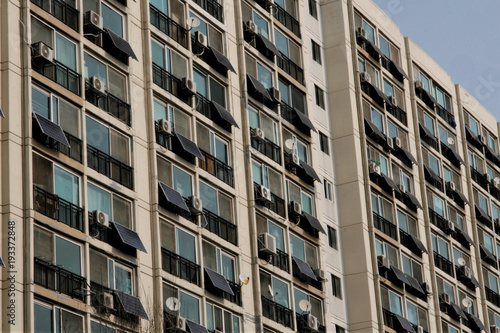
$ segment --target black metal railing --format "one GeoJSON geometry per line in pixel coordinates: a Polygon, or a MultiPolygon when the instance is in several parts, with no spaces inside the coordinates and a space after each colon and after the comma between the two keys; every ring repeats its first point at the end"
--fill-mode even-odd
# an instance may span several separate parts
{"type": "Polygon", "coordinates": [[[220,180],[232,187],[234,187],[234,175],[233,168],[210,154],[201,149],[200,151],[205,160],[199,159],[199,167],[204,170],[208,172],[216,177],[220,180]]]}
{"type": "Polygon", "coordinates": [[[300,38],[301,36],[300,29],[300,25],[299,21],[278,4],[274,3],[274,7],[273,12],[274,17],[288,29],[298,37],[300,38]]]}
{"type": "Polygon", "coordinates": [[[180,44],[184,48],[188,49],[188,30],[183,27],[177,23],[168,16],[152,5],[150,3],[150,16],[151,24],[157,28],[168,36],[173,39],[180,44]]]}
{"type": "Polygon", "coordinates": [[[373,213],[373,219],[374,227],[395,240],[397,240],[397,229],[396,225],[391,222],[378,214],[374,212],[373,213]]]}
{"type": "Polygon", "coordinates": [[[223,22],[223,6],[220,4],[215,0],[194,0],[194,2],[204,9],[206,11],[220,22],[223,22]]]}
{"type": "Polygon", "coordinates": [[[83,209],[61,198],[57,195],[49,192],[34,184],[34,205],[35,211],[58,221],[78,230],[83,231],[83,209]]]}
{"type": "Polygon", "coordinates": [[[430,208],[429,209],[429,218],[431,223],[436,226],[444,232],[448,234],[450,233],[450,231],[448,225],[448,220],[430,208]]]}
{"type": "Polygon", "coordinates": [[[124,310],[125,309],[121,306],[117,296],[114,290],[94,282],[91,282],[90,287],[91,301],[91,305],[96,309],[98,313],[103,313],[107,315],[112,314],[135,324],[137,323],[138,319],[137,315],[132,314],[124,310]],[[112,307],[110,307],[110,304],[105,301],[105,292],[113,297],[112,307]]]}
{"type": "Polygon", "coordinates": [[[435,137],[432,133],[428,132],[425,132],[422,128],[422,127],[425,128],[425,125],[421,124],[420,123],[421,128],[420,129],[420,136],[423,141],[431,147],[435,149],[437,152],[439,149],[439,145],[437,137],[435,137]]]}
{"type": "Polygon", "coordinates": [[[109,228],[104,228],[100,227],[97,221],[94,221],[94,216],[93,212],[89,212],[88,214],[88,218],[89,232],[93,237],[111,245],[112,236],[111,233],[111,229],[109,228]]]}
{"type": "Polygon", "coordinates": [[[473,180],[483,188],[488,191],[488,184],[489,184],[488,180],[485,175],[481,173],[477,170],[474,167],[470,166],[471,176],[472,180],[473,180]]]}
{"type": "Polygon", "coordinates": [[[94,147],[87,144],[87,163],[89,167],[110,178],[120,184],[128,188],[133,189],[133,168],[130,166],[116,159],[94,147]]]}
{"type": "Polygon", "coordinates": [[[123,101],[109,92],[107,95],[102,95],[94,92],[86,86],[85,95],[86,100],[92,104],[111,114],[113,116],[129,126],[131,125],[131,108],[129,104],[123,101]]]}
{"type": "Polygon", "coordinates": [[[237,304],[241,306],[242,305],[241,292],[241,286],[238,284],[229,280],[227,280],[228,283],[232,290],[234,294],[234,295],[224,292],[223,294],[223,298],[226,299],[231,302],[237,304]]]}
{"type": "Polygon", "coordinates": [[[38,141],[47,147],[51,148],[81,163],[82,161],[82,140],[64,131],[64,133],[70,145],[70,148],[64,145],[50,137],[44,134],[40,131],[36,130],[35,125],[33,128],[33,137],[38,141]]]}
{"type": "Polygon", "coordinates": [[[307,135],[310,135],[310,128],[304,125],[300,119],[296,112],[302,112],[299,110],[295,111],[292,107],[282,101],[280,105],[281,105],[281,115],[283,119],[289,122],[296,127],[302,132],[307,135]]]}
{"type": "Polygon", "coordinates": [[[276,254],[272,254],[272,263],[274,266],[279,268],[284,271],[289,272],[289,257],[287,253],[279,249],[276,249],[276,254]]]}
{"type": "Polygon", "coordinates": [[[71,272],[63,268],[48,262],[40,258],[34,257],[34,283],[49,289],[54,290],[60,293],[64,294],[81,301],[85,301],[86,278],[71,272]]]}
{"type": "MultiPolygon", "coordinates": [[[[307,324],[306,317],[305,319],[305,314],[296,312],[295,314],[297,325],[297,331],[302,333],[305,332],[309,332],[311,331],[307,324]]],[[[317,332],[320,333],[326,333],[326,327],[318,322],[318,328],[317,332]]]]}
{"type": "Polygon", "coordinates": [[[50,14],[68,26],[72,29],[78,32],[79,24],[79,11],[64,1],[58,0],[32,0],[30,1],[50,14]]]}
{"type": "Polygon", "coordinates": [[[453,114],[449,111],[445,109],[445,108],[438,104],[435,105],[436,113],[451,126],[454,128],[455,126],[456,128],[456,123],[453,114]]]}
{"type": "Polygon", "coordinates": [[[212,103],[210,100],[198,93],[196,95],[196,109],[197,111],[213,121],[224,129],[231,133],[232,129],[231,123],[223,119],[219,116],[217,112],[213,112],[212,103]]]}
{"type": "Polygon", "coordinates": [[[163,133],[160,131],[160,127],[157,121],[155,124],[156,142],[163,147],[169,150],[171,150],[171,142],[170,138],[171,136],[172,135],[163,133]]]}
{"type": "Polygon", "coordinates": [[[202,224],[204,228],[217,235],[223,239],[237,246],[238,241],[237,236],[237,226],[221,217],[211,212],[206,209],[203,209],[204,218],[202,218],[202,224]]]}
{"type": "Polygon", "coordinates": [[[263,296],[261,296],[262,307],[262,311],[264,316],[289,328],[293,329],[294,325],[293,320],[293,312],[292,310],[269,299],[263,296]]]}
{"type": "Polygon", "coordinates": [[[75,94],[80,95],[81,87],[81,75],[71,69],[63,64],[56,60],[51,63],[42,63],[36,60],[32,60],[33,69],[37,72],[62,86],[75,94]]]}
{"type": "Polygon", "coordinates": [[[388,113],[392,115],[402,123],[406,126],[407,124],[407,114],[404,110],[397,106],[388,107],[386,103],[386,109],[388,113]]]}
{"type": "Polygon", "coordinates": [[[488,301],[492,303],[498,307],[500,307],[500,295],[494,291],[489,288],[485,286],[485,288],[484,286],[487,301],[488,301]]]}
{"type": "Polygon", "coordinates": [[[258,151],[274,161],[279,164],[281,164],[281,148],[277,145],[268,139],[266,138],[262,141],[252,138],[251,141],[251,146],[258,151]]]}
{"type": "Polygon", "coordinates": [[[492,180],[489,184],[489,193],[496,199],[500,201],[500,191],[495,184],[496,183],[492,180]]]}
{"type": "Polygon", "coordinates": [[[200,266],[197,264],[179,255],[164,248],[162,248],[162,268],[167,272],[173,275],[190,282],[199,286],[201,285],[200,272],[200,266]]]}
{"type": "Polygon", "coordinates": [[[277,56],[277,61],[278,67],[300,83],[303,84],[304,82],[304,72],[302,68],[297,64],[295,63],[284,54],[280,52],[281,54],[281,58],[277,56]]]}
{"type": "MultiPolygon", "coordinates": [[[[271,191],[271,202],[264,204],[264,206],[265,206],[275,213],[282,217],[285,217],[285,209],[286,209],[284,200],[273,193],[271,191]]],[[[260,185],[254,182],[254,197],[257,198],[259,194],[259,189],[260,185]]]]}
{"type": "Polygon", "coordinates": [[[443,180],[441,177],[437,175],[437,172],[434,176],[426,173],[425,176],[426,180],[434,187],[439,190],[443,192],[444,190],[443,180]]]}
{"type": "Polygon", "coordinates": [[[189,100],[185,94],[182,94],[181,81],[180,79],[174,76],[170,73],[153,62],[153,82],[168,92],[179,98],[187,104],[189,100]]]}
{"type": "Polygon", "coordinates": [[[452,262],[436,252],[434,252],[434,265],[452,277],[454,277],[454,266],[452,262]]]}

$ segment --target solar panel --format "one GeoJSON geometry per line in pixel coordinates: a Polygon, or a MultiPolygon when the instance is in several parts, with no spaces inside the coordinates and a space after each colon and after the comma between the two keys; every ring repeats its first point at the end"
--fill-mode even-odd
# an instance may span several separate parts
{"type": "Polygon", "coordinates": [[[478,317],[469,313],[465,314],[469,317],[469,323],[472,321],[478,330],[482,332],[482,331],[487,332],[488,332],[488,330],[478,317]]]}
{"type": "Polygon", "coordinates": [[[115,47],[124,53],[136,60],[138,60],[133,50],[128,42],[112,31],[108,29],[104,29],[104,31],[109,37],[114,46],[115,47]]]}
{"type": "Polygon", "coordinates": [[[219,104],[213,101],[211,101],[212,104],[215,110],[217,111],[221,118],[225,120],[236,127],[239,128],[239,126],[232,115],[231,114],[231,113],[219,104]]]}
{"type": "Polygon", "coordinates": [[[405,273],[400,270],[400,269],[396,267],[391,265],[391,269],[397,279],[403,283],[411,286],[411,284],[406,277],[405,273]]]}
{"type": "Polygon", "coordinates": [[[4,262],[2,258],[0,256],[0,266],[2,267],[6,267],[4,262]]]}
{"type": "Polygon", "coordinates": [[[304,170],[306,174],[315,180],[316,180],[321,183],[321,179],[320,178],[314,169],[306,163],[302,161],[300,161],[300,164],[301,166],[304,170]]]}
{"type": "Polygon", "coordinates": [[[414,157],[409,151],[404,148],[400,148],[401,151],[409,161],[413,164],[418,165],[418,163],[416,159],[414,157]]]}
{"type": "Polygon", "coordinates": [[[475,205],[475,207],[476,215],[480,215],[476,217],[480,219],[490,220],[490,218],[486,212],[480,207],[477,205],[475,205]]]}
{"type": "Polygon", "coordinates": [[[320,232],[326,233],[318,219],[306,212],[303,212],[303,215],[311,226],[312,227],[320,232]]]}
{"type": "Polygon", "coordinates": [[[273,43],[266,38],[261,34],[259,34],[258,37],[260,40],[264,45],[266,49],[270,51],[275,55],[280,58],[282,58],[281,55],[281,53],[273,43]]]}
{"type": "Polygon", "coordinates": [[[195,143],[179,133],[175,132],[177,138],[178,138],[179,142],[184,150],[194,156],[199,158],[200,160],[205,161],[205,160],[200,151],[198,147],[195,143]]]}
{"type": "Polygon", "coordinates": [[[406,332],[411,333],[416,333],[414,329],[410,323],[407,319],[397,314],[394,314],[395,317],[401,328],[402,329],[406,332]]]}
{"type": "Polygon", "coordinates": [[[481,285],[480,285],[478,280],[473,276],[471,278],[471,283],[477,288],[481,288],[481,285]]]}
{"type": "Polygon", "coordinates": [[[216,288],[223,292],[225,292],[229,294],[234,296],[234,293],[228,283],[225,277],[224,276],[209,268],[205,268],[205,271],[210,281],[214,288],[216,288]]]}
{"type": "Polygon", "coordinates": [[[208,329],[203,326],[199,324],[193,322],[189,320],[186,320],[186,323],[188,330],[189,333],[208,333],[208,329]]]}
{"type": "Polygon", "coordinates": [[[299,118],[302,124],[303,124],[307,127],[315,132],[317,132],[317,131],[311,121],[305,114],[298,110],[298,109],[295,108],[293,109],[299,118]]]}
{"type": "Polygon", "coordinates": [[[410,283],[410,287],[411,287],[420,293],[425,295],[425,293],[417,279],[410,275],[405,273],[405,275],[407,279],[410,283]]]}
{"type": "Polygon", "coordinates": [[[149,320],[148,316],[139,298],[125,293],[121,291],[115,291],[115,293],[121,304],[125,312],[126,312],[133,315],[139,316],[147,320],[149,320]]]}
{"type": "Polygon", "coordinates": [[[304,275],[314,280],[315,281],[317,281],[317,279],[308,263],[294,256],[292,256],[292,258],[295,264],[299,271],[299,273],[304,275]]]}
{"type": "Polygon", "coordinates": [[[33,113],[35,120],[43,134],[48,136],[53,139],[66,146],[69,148],[71,148],[69,143],[61,127],[57,124],[44,117],[37,113],[33,113]]]}
{"type": "Polygon", "coordinates": [[[237,73],[227,57],[214,48],[210,46],[209,45],[209,49],[218,62],[227,69],[233,71],[231,72],[237,73]]]}
{"type": "Polygon", "coordinates": [[[408,192],[405,193],[405,194],[414,206],[418,208],[423,209],[423,208],[418,199],[412,194],[408,192]]]}
{"type": "Polygon", "coordinates": [[[416,237],[410,234],[411,235],[409,235],[411,239],[414,244],[420,251],[428,254],[428,252],[424,244],[416,237]]]}
{"type": "Polygon", "coordinates": [[[116,222],[112,222],[122,242],[137,249],[146,253],[148,253],[147,252],[138,234],[134,231],[116,222]]]}
{"type": "Polygon", "coordinates": [[[456,230],[459,235],[470,245],[474,246],[475,248],[475,244],[470,236],[465,232],[458,228],[456,230]]]}
{"type": "Polygon", "coordinates": [[[260,93],[265,98],[269,100],[270,101],[272,101],[272,99],[264,85],[259,81],[251,75],[247,74],[247,80],[249,83],[249,84],[253,89],[254,90],[260,93]]]}
{"type": "Polygon", "coordinates": [[[374,133],[377,137],[384,138],[386,137],[384,135],[377,126],[370,121],[365,118],[364,120],[365,126],[365,128],[368,128],[369,132],[374,133]]]}
{"type": "Polygon", "coordinates": [[[159,187],[165,198],[168,202],[181,209],[185,211],[190,212],[190,211],[183,198],[180,193],[170,187],[166,185],[161,182],[159,182],[159,187]]]}
{"type": "Polygon", "coordinates": [[[453,193],[453,197],[456,199],[457,196],[459,198],[457,199],[463,202],[463,203],[469,205],[470,207],[470,203],[463,193],[460,192],[460,191],[456,191],[453,193]]]}
{"type": "Polygon", "coordinates": [[[401,192],[392,179],[388,176],[383,173],[382,172],[381,177],[387,186],[388,186],[397,193],[401,194],[401,192]]]}
{"type": "Polygon", "coordinates": [[[452,302],[450,302],[450,304],[452,308],[456,314],[457,315],[467,320],[468,318],[460,307],[456,304],[452,302]]]}

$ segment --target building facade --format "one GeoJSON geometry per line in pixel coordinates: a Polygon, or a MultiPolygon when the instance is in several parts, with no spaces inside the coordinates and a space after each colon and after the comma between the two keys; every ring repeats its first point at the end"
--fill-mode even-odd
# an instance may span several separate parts
{"type": "Polygon", "coordinates": [[[500,251],[500,163],[497,120],[449,76],[370,1],[259,0],[255,1],[177,0],[8,0],[0,2],[0,106],[5,117],[0,118],[1,194],[0,282],[1,332],[416,332],[500,332],[499,259],[500,251]]]}

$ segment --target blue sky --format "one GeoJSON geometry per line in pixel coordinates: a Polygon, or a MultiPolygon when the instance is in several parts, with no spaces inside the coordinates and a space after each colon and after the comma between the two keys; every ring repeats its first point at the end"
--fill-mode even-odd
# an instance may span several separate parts
{"type": "Polygon", "coordinates": [[[500,10],[500,1],[496,0],[467,1],[462,0],[373,0],[400,28],[402,34],[411,38],[445,70],[449,73],[453,82],[460,84],[496,117],[500,121],[500,21],[498,17],[500,10]]]}

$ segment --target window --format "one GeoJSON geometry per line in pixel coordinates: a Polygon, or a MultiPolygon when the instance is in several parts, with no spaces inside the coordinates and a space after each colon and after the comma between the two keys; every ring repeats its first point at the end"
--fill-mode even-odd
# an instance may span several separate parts
{"type": "Polygon", "coordinates": [[[193,77],[196,84],[196,89],[197,93],[208,99],[217,103],[225,108],[226,106],[226,87],[210,76],[195,69],[193,69],[193,77]]]}
{"type": "Polygon", "coordinates": [[[206,302],[207,331],[217,331],[225,333],[240,333],[240,317],[213,304],[206,302]]]}
{"type": "Polygon", "coordinates": [[[434,84],[433,86],[434,90],[434,96],[438,103],[442,107],[449,111],[451,111],[451,97],[445,92],[441,88],[434,84]]]}
{"type": "Polygon", "coordinates": [[[310,265],[313,269],[319,267],[317,260],[317,248],[313,245],[294,235],[295,234],[290,234],[290,241],[291,255],[305,262],[310,265]]]}
{"type": "Polygon", "coordinates": [[[451,284],[449,283],[445,280],[438,276],[436,280],[437,281],[438,293],[440,296],[444,293],[448,294],[450,297],[450,301],[456,304],[455,287],[451,284]]]}
{"type": "Polygon", "coordinates": [[[478,189],[474,188],[473,187],[473,191],[474,203],[481,208],[489,215],[490,215],[489,203],[488,198],[484,195],[478,189]]]}
{"type": "Polygon", "coordinates": [[[114,69],[110,66],[98,60],[94,57],[85,52],[84,55],[84,77],[88,80],[92,77],[96,77],[103,81],[106,87],[106,91],[119,99],[123,101],[127,101],[127,91],[126,76],[114,69]]]}
{"type": "Polygon", "coordinates": [[[317,318],[319,323],[323,323],[323,311],[322,302],[314,297],[294,287],[294,291],[295,311],[297,313],[304,313],[298,304],[303,300],[307,300],[311,304],[311,308],[308,312],[317,318]]]}
{"type": "Polygon", "coordinates": [[[281,175],[277,172],[265,165],[255,160],[252,160],[252,171],[253,181],[258,184],[266,187],[270,189],[272,193],[282,198],[282,182],[281,175]]]}
{"type": "Polygon", "coordinates": [[[450,261],[451,261],[449,244],[446,240],[434,234],[431,235],[431,236],[433,248],[434,251],[446,259],[450,261]]]}
{"type": "Polygon", "coordinates": [[[464,232],[466,232],[467,231],[465,222],[464,217],[460,212],[455,209],[450,205],[448,205],[448,219],[454,223],[456,227],[457,227],[464,232]]]}
{"type": "Polygon", "coordinates": [[[177,108],[173,106],[167,104],[156,98],[154,98],[153,103],[154,116],[154,120],[157,121],[161,119],[166,119],[171,123],[173,128],[175,132],[180,134],[188,138],[192,137],[191,136],[191,129],[190,124],[191,120],[189,116],[177,108]]]}
{"type": "Polygon", "coordinates": [[[287,140],[291,139],[293,140],[295,144],[294,143],[293,153],[298,155],[300,160],[306,163],[310,162],[309,161],[309,144],[306,142],[302,140],[291,132],[287,130],[283,129],[282,134],[283,138],[282,138],[284,146],[286,141],[287,140]]]}
{"type": "Polygon", "coordinates": [[[379,46],[383,54],[388,58],[393,61],[398,65],[401,65],[400,60],[400,52],[398,48],[387,39],[383,35],[379,34],[379,46]]]}
{"type": "Polygon", "coordinates": [[[257,215],[257,231],[259,235],[266,232],[267,232],[276,238],[276,245],[277,249],[282,250],[280,251],[286,252],[286,244],[284,236],[285,230],[277,224],[270,220],[260,215],[257,215]]]}
{"type": "Polygon", "coordinates": [[[345,333],[345,329],[337,325],[334,327],[336,328],[336,332],[334,333],[345,333]]]}
{"type": "Polygon", "coordinates": [[[393,223],[394,220],[393,215],[393,207],[392,203],[381,196],[378,195],[374,193],[371,194],[372,206],[372,212],[377,214],[377,215],[381,216],[392,223],[393,223]]]}
{"type": "Polygon", "coordinates": [[[89,182],[87,185],[88,207],[90,212],[97,210],[99,210],[105,213],[109,216],[109,219],[126,227],[132,230],[132,205],[130,201],[118,195],[89,182]]]}
{"type": "Polygon", "coordinates": [[[285,9],[287,13],[289,13],[292,17],[296,17],[296,4],[295,0],[278,0],[274,2],[282,8],[285,9]]]}
{"type": "Polygon", "coordinates": [[[451,149],[455,151],[456,151],[456,145],[455,147],[456,139],[456,138],[454,134],[449,131],[439,123],[438,124],[438,129],[440,142],[447,146],[451,149]]]}
{"type": "Polygon", "coordinates": [[[371,84],[379,88],[380,88],[380,71],[368,61],[362,57],[358,57],[358,69],[360,73],[365,72],[367,72],[370,76],[371,80],[371,84]]]}
{"type": "Polygon", "coordinates": [[[289,284],[273,276],[268,274],[261,271],[260,274],[260,278],[261,290],[262,296],[272,300],[277,303],[287,308],[290,308],[289,299],[289,284]],[[272,290],[272,294],[268,293],[272,290]]]}
{"type": "Polygon", "coordinates": [[[497,275],[488,270],[483,268],[483,274],[484,278],[483,279],[485,286],[497,294],[499,294],[500,293],[498,279],[497,275]]]}
{"type": "Polygon", "coordinates": [[[447,323],[443,322],[442,325],[442,332],[445,333],[458,333],[460,332],[459,329],[454,327],[447,323]]]}
{"type": "Polygon", "coordinates": [[[325,179],[323,180],[324,186],[324,194],[326,199],[330,201],[333,201],[333,184],[327,180],[325,179]]]}
{"type": "Polygon", "coordinates": [[[84,324],[83,317],[74,313],[58,307],[35,300],[34,307],[34,324],[37,332],[76,332],[74,333],[84,332],[84,324]]]}
{"type": "Polygon", "coordinates": [[[396,106],[402,109],[404,109],[404,98],[403,91],[387,79],[383,77],[383,81],[384,93],[388,96],[392,96],[396,98],[396,106]]]}
{"type": "Polygon", "coordinates": [[[416,326],[421,326],[425,331],[429,331],[428,324],[427,315],[427,311],[424,309],[407,300],[406,303],[407,318],[409,322],[416,326]]]}
{"type": "Polygon", "coordinates": [[[315,217],[315,207],[314,198],[313,194],[306,192],[300,187],[289,181],[286,182],[287,186],[286,188],[287,192],[287,196],[288,202],[295,201],[301,203],[302,209],[305,212],[315,217]]]}
{"type": "Polygon", "coordinates": [[[157,156],[157,164],[158,180],[163,183],[171,187],[182,195],[184,198],[188,198],[194,194],[193,189],[192,176],[188,173],[164,159],[157,156]]]}
{"type": "Polygon", "coordinates": [[[400,185],[403,185],[406,192],[413,193],[413,179],[411,173],[409,173],[404,169],[393,163],[392,167],[393,177],[392,177],[395,182],[400,185]]]}
{"type": "Polygon", "coordinates": [[[281,101],[291,107],[296,109],[305,114],[307,114],[306,104],[306,95],[299,89],[292,84],[291,84],[281,79],[279,81],[279,89],[281,97],[281,101]]]}
{"type": "Polygon", "coordinates": [[[418,238],[418,228],[417,221],[411,216],[398,209],[397,212],[397,217],[399,228],[403,231],[418,238]]]}
{"type": "Polygon", "coordinates": [[[494,237],[493,237],[488,233],[480,228],[478,228],[478,239],[481,245],[482,245],[494,255],[495,253],[495,244],[494,237]]]}
{"type": "Polygon", "coordinates": [[[381,293],[382,305],[383,309],[385,309],[395,314],[402,316],[404,316],[403,312],[401,296],[400,296],[392,291],[384,287],[381,287],[381,293]]]}
{"type": "Polygon", "coordinates": [[[469,162],[470,166],[480,173],[484,173],[484,160],[478,155],[474,153],[469,150],[468,153],[469,158],[469,162]]]}
{"type": "Polygon", "coordinates": [[[355,26],[356,28],[360,27],[364,28],[367,34],[367,39],[373,43],[374,45],[375,43],[375,28],[368,22],[358,13],[356,11],[355,16],[355,26]]]}
{"type": "Polygon", "coordinates": [[[91,333],[116,333],[116,329],[113,328],[105,325],[105,324],[92,320],[91,321],[90,328],[91,333]]]}
{"type": "Polygon", "coordinates": [[[369,145],[367,145],[367,149],[368,159],[369,163],[374,163],[380,166],[382,174],[389,175],[389,165],[388,158],[386,157],[380,152],[373,147],[369,145]]]}
{"type": "Polygon", "coordinates": [[[199,123],[197,125],[197,139],[199,148],[218,159],[221,162],[227,165],[230,165],[229,154],[229,143],[223,138],[199,123]]]}
{"type": "Polygon", "coordinates": [[[150,4],[157,8],[161,12],[167,15],[173,19],[177,23],[182,26],[185,26],[185,11],[184,4],[178,0],[150,0],[150,4]]]}
{"type": "Polygon", "coordinates": [[[102,286],[115,290],[121,291],[134,296],[133,269],[110,258],[94,250],[90,250],[90,280],[102,286]]]}
{"type": "Polygon", "coordinates": [[[315,0],[308,0],[309,13],[313,18],[318,19],[318,15],[317,4],[315,0]]]}
{"type": "Polygon", "coordinates": [[[106,154],[127,165],[130,165],[130,141],[128,137],[111,128],[106,126],[99,122],[87,116],[86,119],[87,145],[92,147],[101,152],[106,154]]]}
{"type": "Polygon", "coordinates": [[[427,194],[429,208],[430,208],[436,213],[442,217],[445,218],[446,216],[446,212],[445,203],[442,199],[437,196],[432,192],[428,191],[427,194]]]}
{"type": "Polygon", "coordinates": [[[422,265],[410,257],[403,254],[401,255],[402,263],[402,268],[403,272],[415,278],[420,283],[424,282],[423,281],[422,269],[422,265]]]}
{"type": "Polygon", "coordinates": [[[386,129],[385,118],[382,112],[375,108],[363,99],[363,109],[365,118],[371,121],[382,133],[386,133],[386,129]]]}
{"type": "Polygon", "coordinates": [[[329,155],[329,138],[324,134],[320,132],[319,131],[320,147],[321,151],[328,155],[329,155]]]}
{"type": "Polygon", "coordinates": [[[200,197],[203,204],[203,208],[228,221],[233,221],[232,206],[232,202],[231,198],[215,188],[201,181],[199,183],[200,197]]]}
{"type": "Polygon", "coordinates": [[[338,277],[332,274],[331,273],[332,289],[333,296],[334,296],[340,299],[342,299],[342,298],[341,279],[338,277]]]}
{"type": "Polygon", "coordinates": [[[454,183],[457,190],[461,190],[461,186],[460,175],[452,170],[448,167],[443,164],[443,177],[445,182],[447,183],[452,182],[454,183]]]}
{"type": "Polygon", "coordinates": [[[224,54],[223,34],[222,33],[197,15],[190,11],[190,18],[196,18],[200,21],[200,25],[196,27],[192,27],[191,32],[193,35],[197,31],[202,33],[208,37],[208,45],[212,47],[221,53],[224,54]]]}
{"type": "Polygon", "coordinates": [[[185,58],[177,52],[153,40],[152,40],[151,44],[152,52],[152,59],[153,63],[157,65],[166,71],[172,74],[174,77],[181,78],[187,77],[187,59],[185,58]]]}
{"type": "Polygon", "coordinates": [[[196,245],[196,240],[195,236],[169,223],[162,223],[161,228],[161,243],[162,248],[166,249],[173,253],[175,253],[188,260],[194,263],[197,263],[196,245]]]}
{"type": "Polygon", "coordinates": [[[180,316],[185,318],[196,323],[201,324],[200,307],[200,300],[198,297],[194,296],[183,290],[178,289],[174,287],[164,283],[163,286],[163,304],[166,304],[166,300],[171,297],[177,298],[182,305],[178,314],[180,316]]]}
{"type": "Polygon", "coordinates": [[[415,78],[416,78],[422,82],[425,90],[430,93],[431,93],[431,82],[427,75],[423,72],[415,65],[414,64],[414,68],[415,78]]]}
{"type": "Polygon", "coordinates": [[[278,123],[272,119],[274,118],[269,117],[263,112],[255,110],[252,108],[248,108],[249,116],[250,128],[259,128],[265,133],[265,138],[275,144],[279,144],[279,132],[278,123]]]}
{"type": "Polygon", "coordinates": [[[275,36],[275,42],[277,49],[291,61],[295,64],[301,67],[301,57],[300,59],[301,51],[300,46],[299,46],[288,38],[285,34],[276,29],[274,30],[275,36]]]}
{"type": "Polygon", "coordinates": [[[103,27],[112,31],[116,34],[123,38],[124,38],[124,18],[122,14],[117,11],[109,5],[99,0],[85,0],[83,8],[85,12],[92,10],[97,13],[100,14],[103,19],[103,27]]]}
{"type": "Polygon", "coordinates": [[[328,227],[328,242],[329,246],[335,249],[337,249],[337,230],[329,226],[328,227]]]}
{"type": "Polygon", "coordinates": [[[459,289],[458,290],[458,304],[463,304],[463,300],[466,299],[472,300],[471,306],[462,308],[463,311],[472,315],[476,315],[477,317],[477,303],[475,297],[470,295],[463,291],[459,289]]]}
{"type": "Polygon", "coordinates": [[[382,255],[390,259],[391,261],[391,265],[393,265],[397,267],[399,267],[399,259],[398,250],[391,245],[378,239],[377,238],[375,242],[376,244],[376,248],[377,256],[382,255]]]}
{"type": "Polygon", "coordinates": [[[265,65],[251,56],[246,52],[245,57],[247,73],[258,80],[263,86],[267,89],[274,87],[273,80],[273,72],[265,65]]]}
{"type": "Polygon", "coordinates": [[[473,117],[465,110],[464,111],[464,121],[466,125],[473,133],[477,136],[481,134],[479,122],[473,117]]]}
{"type": "Polygon", "coordinates": [[[488,316],[490,325],[495,325],[498,327],[500,327],[500,315],[494,312],[490,309],[488,309],[488,316]]]}
{"type": "Polygon", "coordinates": [[[311,40],[312,56],[313,60],[314,60],[319,64],[323,63],[322,62],[321,57],[321,50],[319,44],[318,44],[314,41],[311,40]]]}
{"type": "Polygon", "coordinates": [[[231,255],[225,252],[218,247],[204,241],[203,244],[203,260],[204,266],[209,268],[215,271],[224,276],[228,281],[235,282],[237,274],[234,256],[231,255]]]}
{"type": "Polygon", "coordinates": [[[483,132],[485,135],[487,140],[487,144],[490,149],[495,153],[497,153],[498,149],[497,148],[497,138],[490,132],[484,128],[483,127],[483,132]]]}
{"type": "Polygon", "coordinates": [[[323,109],[325,109],[324,91],[316,85],[314,86],[315,90],[315,95],[316,105],[323,109]]]}

